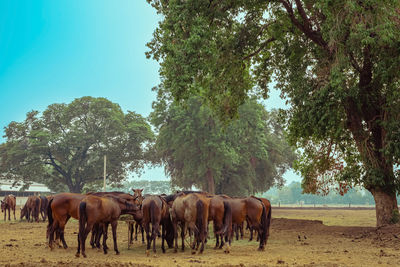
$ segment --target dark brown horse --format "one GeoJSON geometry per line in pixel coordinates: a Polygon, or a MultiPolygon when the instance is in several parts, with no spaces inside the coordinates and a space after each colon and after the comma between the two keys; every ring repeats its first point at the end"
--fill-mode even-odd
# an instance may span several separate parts
{"type": "Polygon", "coordinates": [[[8,209],[8,219],[10,222],[10,214],[11,210],[13,210],[14,218],[15,221],[16,219],[15,214],[16,202],[16,198],[15,196],[10,194],[10,195],[5,196],[3,200],[1,202],[1,209],[3,213],[4,211],[4,221],[6,221],[6,217],[7,211],[8,209]]]}
{"type": "Polygon", "coordinates": [[[29,221],[28,216],[28,209],[26,203],[25,204],[23,207],[22,209],[21,207],[20,216],[20,220],[21,220],[25,217],[27,221],[29,221]]]}
{"type": "Polygon", "coordinates": [[[258,198],[252,196],[245,198],[231,198],[224,196],[230,203],[232,208],[232,223],[237,225],[241,225],[246,220],[250,228],[255,230],[259,233],[260,239],[259,250],[264,250],[268,238],[270,222],[271,218],[271,208],[268,212],[262,201],[258,198]]]}
{"type": "Polygon", "coordinates": [[[122,198],[116,197],[109,195],[106,197],[100,197],[93,195],[87,195],[80,201],[79,208],[79,227],[77,256],[79,257],[80,253],[86,258],[85,249],[85,243],[87,236],[95,224],[103,225],[103,250],[105,254],[107,253],[106,242],[108,225],[111,224],[114,244],[114,249],[117,255],[119,254],[117,243],[116,231],[119,217],[122,213],[133,212],[138,210],[138,206],[130,203],[122,198]]]}
{"type": "Polygon", "coordinates": [[[173,202],[171,212],[171,217],[174,230],[175,242],[175,252],[177,252],[178,246],[178,238],[177,227],[179,223],[181,227],[182,249],[183,252],[184,248],[184,241],[185,233],[187,228],[195,234],[195,238],[192,247],[192,255],[195,251],[196,244],[201,243],[200,253],[202,253],[204,249],[204,245],[207,235],[208,219],[209,207],[211,198],[207,198],[206,194],[197,193],[193,193],[187,194],[183,193],[179,193],[173,202]]]}
{"type": "Polygon", "coordinates": [[[142,203],[143,225],[146,231],[147,245],[146,254],[149,255],[151,244],[153,241],[153,252],[156,253],[156,249],[155,245],[156,241],[156,237],[161,235],[162,239],[162,243],[161,247],[164,254],[165,250],[164,242],[165,238],[172,237],[169,241],[171,244],[173,237],[172,235],[167,235],[167,232],[173,232],[169,211],[169,207],[165,199],[160,196],[146,196],[142,203]],[[162,226],[162,234],[160,234],[160,226],[162,226]],[[151,235],[150,232],[150,222],[151,224],[151,235]]]}

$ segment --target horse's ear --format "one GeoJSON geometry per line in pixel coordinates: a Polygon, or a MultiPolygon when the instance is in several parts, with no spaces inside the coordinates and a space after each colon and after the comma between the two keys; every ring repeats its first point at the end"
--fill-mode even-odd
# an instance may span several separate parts
{"type": "Polygon", "coordinates": [[[139,189],[140,193],[141,192],[145,189],[139,189]]]}

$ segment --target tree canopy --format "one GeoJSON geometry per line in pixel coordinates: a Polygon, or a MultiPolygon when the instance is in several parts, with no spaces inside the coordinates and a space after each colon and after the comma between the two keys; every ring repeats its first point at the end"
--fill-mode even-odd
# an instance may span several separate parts
{"type": "Polygon", "coordinates": [[[246,195],[265,191],[274,185],[283,183],[282,175],[291,165],[295,157],[284,137],[284,131],[276,122],[276,112],[268,113],[263,106],[254,99],[249,99],[239,109],[239,119],[225,126],[212,112],[208,106],[204,105],[199,97],[190,97],[184,108],[174,101],[164,98],[165,94],[160,89],[158,101],[152,104],[154,109],[149,118],[158,131],[155,151],[159,154],[173,185],[188,189],[193,186],[212,193],[224,193],[234,195],[246,195]]]}
{"type": "Polygon", "coordinates": [[[126,177],[128,171],[139,171],[147,161],[146,155],[147,147],[154,139],[154,135],[145,119],[140,115],[131,111],[124,113],[118,105],[104,98],[82,97],[75,100],[68,104],[51,104],[44,112],[30,111],[23,122],[11,122],[5,129],[6,142],[0,145],[0,175],[4,178],[25,182],[32,181],[43,182],[55,191],[63,191],[67,189],[72,192],[81,192],[84,186],[101,181],[103,177],[103,169],[104,155],[107,155],[107,180],[111,183],[118,183],[126,177]]]}
{"type": "Polygon", "coordinates": [[[400,2],[392,0],[347,1],[305,0],[242,0],[236,1],[182,0],[147,0],[163,18],[148,45],[150,49],[147,55],[159,61],[163,87],[169,89],[177,100],[182,101],[194,94],[199,95],[224,117],[233,117],[252,89],[256,88],[260,96],[267,97],[269,83],[274,80],[291,107],[285,114],[291,144],[305,151],[296,166],[303,176],[303,189],[307,192],[326,192],[334,183],[342,194],[350,187],[358,184],[370,191],[376,200],[377,226],[395,222],[399,216],[395,193],[399,193],[400,131],[399,79],[400,75],[400,2]]]}

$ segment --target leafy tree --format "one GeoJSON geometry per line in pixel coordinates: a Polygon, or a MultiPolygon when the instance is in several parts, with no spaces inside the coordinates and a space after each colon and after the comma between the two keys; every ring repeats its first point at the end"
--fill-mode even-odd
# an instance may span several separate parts
{"type": "Polygon", "coordinates": [[[375,199],[377,226],[393,223],[398,213],[396,195],[399,191],[400,129],[399,79],[400,75],[400,2],[392,0],[347,1],[305,0],[251,0],[225,1],[191,0],[183,1],[147,0],[164,17],[155,32],[153,40],[148,44],[150,50],[148,56],[160,61],[162,82],[178,100],[187,99],[189,95],[198,94],[209,101],[212,107],[225,117],[231,117],[235,115],[240,104],[245,101],[248,91],[255,87],[263,97],[268,97],[268,85],[273,78],[277,82],[276,86],[291,105],[286,114],[290,140],[292,144],[302,148],[304,152],[296,167],[303,175],[303,189],[307,192],[327,192],[333,183],[342,194],[352,185],[361,185],[371,192],[375,199]]]}
{"type": "Polygon", "coordinates": [[[11,122],[5,129],[7,141],[0,146],[0,172],[3,177],[16,180],[43,182],[56,191],[62,190],[67,187],[71,192],[81,192],[83,187],[92,183],[97,183],[103,179],[103,169],[104,155],[107,155],[107,180],[112,183],[117,183],[124,179],[127,171],[139,171],[146,161],[146,148],[154,137],[150,127],[142,116],[130,111],[124,113],[118,104],[113,103],[104,98],[82,97],[68,104],[52,104],[41,114],[37,111],[30,111],[24,122],[11,122]]]}
{"type": "Polygon", "coordinates": [[[239,119],[227,125],[223,125],[207,106],[203,105],[198,97],[193,97],[188,100],[185,108],[172,101],[168,101],[163,95],[162,90],[159,90],[159,100],[153,104],[154,111],[150,116],[152,122],[158,131],[158,135],[156,143],[156,148],[165,166],[166,172],[171,178],[172,184],[183,188],[190,188],[194,185],[211,193],[224,193],[240,195],[264,191],[276,183],[282,183],[282,175],[291,164],[295,156],[283,138],[283,132],[281,128],[272,129],[267,122],[274,119],[265,111],[264,107],[253,99],[248,101],[240,108],[239,119]]]}

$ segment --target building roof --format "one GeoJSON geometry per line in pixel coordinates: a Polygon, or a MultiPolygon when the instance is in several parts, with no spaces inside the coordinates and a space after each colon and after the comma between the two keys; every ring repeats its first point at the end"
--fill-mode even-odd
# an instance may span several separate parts
{"type": "MultiPolygon", "coordinates": [[[[18,182],[13,186],[14,181],[6,180],[0,180],[0,191],[20,191],[21,187],[22,189],[23,184],[22,182],[18,182]]],[[[28,189],[23,190],[23,192],[51,192],[51,191],[46,185],[34,182],[30,182],[30,185],[28,189]]]]}

